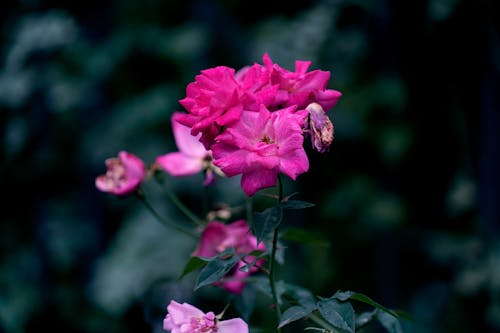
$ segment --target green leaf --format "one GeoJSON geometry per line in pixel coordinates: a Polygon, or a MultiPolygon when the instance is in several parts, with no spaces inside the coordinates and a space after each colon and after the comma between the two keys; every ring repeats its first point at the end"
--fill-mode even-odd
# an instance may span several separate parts
{"type": "Polygon", "coordinates": [[[179,278],[180,279],[181,279],[185,276],[193,271],[201,268],[207,265],[208,261],[205,259],[198,257],[194,256],[190,258],[190,259],[186,264],[182,273],[179,278]]]}
{"type": "Polygon", "coordinates": [[[371,298],[363,294],[351,291],[338,291],[329,299],[336,299],[340,301],[345,301],[349,299],[355,300],[372,306],[393,316],[399,318],[402,313],[404,312],[400,312],[389,309],[371,299],[371,298]]]}
{"type": "Polygon", "coordinates": [[[244,256],[253,256],[257,258],[263,257],[264,256],[268,254],[264,251],[260,250],[254,250],[244,256]]]}
{"type": "Polygon", "coordinates": [[[363,294],[355,292],[350,292],[353,294],[350,296],[350,300],[351,299],[365,303],[370,305],[391,315],[395,317],[396,318],[398,318],[398,314],[396,311],[389,309],[378,303],[374,301],[369,297],[363,294]]]}
{"type": "Polygon", "coordinates": [[[376,317],[383,327],[390,333],[403,333],[403,331],[400,323],[397,317],[385,312],[377,311],[376,317]]]}
{"type": "Polygon", "coordinates": [[[280,203],[280,206],[284,209],[302,209],[309,208],[315,206],[314,204],[307,202],[299,200],[288,200],[280,203]]]}
{"type": "Polygon", "coordinates": [[[282,208],[278,205],[266,209],[262,212],[257,212],[253,214],[252,232],[256,236],[258,244],[269,236],[278,227],[282,220],[282,208]]]}
{"type": "Polygon", "coordinates": [[[220,280],[239,262],[241,258],[235,255],[233,249],[231,249],[231,253],[225,251],[217,256],[213,259],[209,261],[207,265],[202,269],[199,275],[194,289],[196,290],[203,286],[211,284],[220,280]]]}
{"type": "Polygon", "coordinates": [[[352,306],[349,302],[340,302],[339,300],[332,298],[325,300],[321,300],[317,302],[317,307],[323,318],[329,322],[334,327],[342,332],[354,333],[355,329],[355,314],[354,310],[352,306]]]}
{"type": "Polygon", "coordinates": [[[239,268],[239,270],[243,272],[247,272],[251,270],[255,265],[259,259],[259,257],[255,257],[251,262],[249,262],[245,265],[239,268]]]}
{"type": "Polygon", "coordinates": [[[278,328],[281,328],[286,325],[290,323],[305,317],[309,315],[310,313],[316,309],[316,306],[310,306],[306,307],[299,305],[295,306],[293,306],[287,309],[282,315],[278,328]]]}
{"type": "Polygon", "coordinates": [[[281,235],[282,239],[299,243],[307,245],[311,245],[320,246],[326,247],[330,245],[328,241],[310,232],[300,228],[293,227],[289,227],[281,235]]]}
{"type": "Polygon", "coordinates": [[[241,294],[235,296],[234,303],[236,310],[245,321],[248,322],[256,306],[257,292],[254,286],[250,284],[246,284],[246,285],[241,294]]]}

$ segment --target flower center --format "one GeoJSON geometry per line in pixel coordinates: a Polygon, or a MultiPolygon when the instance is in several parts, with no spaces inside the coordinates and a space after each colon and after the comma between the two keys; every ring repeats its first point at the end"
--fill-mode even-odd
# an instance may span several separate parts
{"type": "Polygon", "coordinates": [[[109,162],[108,166],[108,170],[106,174],[106,177],[109,182],[113,184],[113,187],[119,188],[120,187],[127,181],[127,178],[125,169],[123,165],[119,159],[110,159],[109,162]]]}
{"type": "Polygon", "coordinates": [[[218,332],[218,329],[215,316],[212,312],[205,314],[203,317],[199,318],[193,317],[190,321],[191,331],[188,332],[197,333],[214,333],[218,332]]]}
{"type": "Polygon", "coordinates": [[[265,137],[261,138],[260,142],[263,142],[267,144],[273,144],[274,142],[269,136],[265,135],[263,136],[265,137]]]}

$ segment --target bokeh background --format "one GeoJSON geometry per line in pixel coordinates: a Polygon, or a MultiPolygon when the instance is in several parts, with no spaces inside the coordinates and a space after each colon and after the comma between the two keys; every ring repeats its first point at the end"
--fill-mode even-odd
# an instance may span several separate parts
{"type": "MultiPolygon", "coordinates": [[[[207,286],[192,294],[193,276],[176,280],[196,243],[161,226],[135,198],[117,199],[95,190],[94,178],[105,171],[104,160],[125,149],[151,163],[155,157],[175,149],[169,121],[171,113],[182,109],[177,101],[185,96],[185,86],[203,69],[223,64],[237,69],[261,60],[265,51],[281,66],[292,70],[296,59],[313,61],[312,68],[332,71],[329,87],[344,93],[339,103],[329,114],[335,125],[336,138],[328,155],[310,152],[311,169],[294,183],[285,182],[285,191],[317,205],[286,220],[328,239],[330,246],[288,244],[280,277],[328,298],[336,289],[360,291],[386,306],[409,311],[415,322],[404,324],[405,332],[492,332],[500,330],[500,82],[500,2],[468,0],[375,1],[339,0],[309,1],[161,0],[91,2],[75,1],[24,0],[2,2],[0,34],[0,176],[2,199],[0,214],[0,332],[161,332],[161,322],[169,299],[189,301],[205,310],[221,311],[226,303],[224,294],[207,286]]],[[[198,208],[201,176],[167,180],[169,185],[194,211],[198,208]]],[[[211,189],[213,202],[241,203],[243,198],[236,179],[222,179],[211,189]]],[[[154,205],[169,219],[184,220],[159,187],[147,184],[154,205]]],[[[254,332],[269,332],[273,317],[257,297],[258,309],[248,318],[254,332]]],[[[230,315],[237,315],[237,307],[230,307],[230,315]]],[[[382,331],[375,325],[366,331],[382,331]]]]}

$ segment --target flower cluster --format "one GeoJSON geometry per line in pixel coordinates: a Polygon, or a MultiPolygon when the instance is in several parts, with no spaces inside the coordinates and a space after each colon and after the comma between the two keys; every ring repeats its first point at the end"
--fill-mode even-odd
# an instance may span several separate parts
{"type": "MultiPolygon", "coordinates": [[[[330,72],[319,70],[308,71],[311,61],[296,61],[294,72],[287,70],[274,63],[266,53],[263,57],[263,64],[254,63],[237,71],[224,65],[204,70],[186,87],[186,97],[178,101],[188,112],[174,112],[171,118],[172,128],[178,151],[157,156],[148,171],[143,160],[128,152],[122,150],[117,157],[106,160],[107,173],[97,177],[95,183],[98,190],[119,196],[124,196],[137,191],[144,200],[144,191],[138,191],[150,172],[160,169],[175,177],[192,175],[203,172],[205,176],[203,184],[207,186],[214,182],[216,174],[229,177],[241,175],[241,187],[249,198],[262,189],[275,186],[279,175],[283,174],[294,180],[309,169],[309,161],[304,145],[305,138],[310,136],[311,148],[321,153],[328,151],[334,137],[334,126],[326,113],[340,100],[341,92],[327,88],[330,72]]],[[[274,238],[270,250],[251,233],[246,219],[228,223],[221,222],[207,214],[203,228],[198,245],[191,256],[210,260],[225,260],[226,253],[230,253],[230,266],[219,271],[217,262],[210,274],[216,274],[218,280],[205,282],[222,288],[233,294],[241,294],[250,275],[262,270],[268,274],[274,305],[279,308],[273,271],[277,246],[278,227],[273,225],[274,238]],[[269,270],[262,269],[269,262],[269,270]]],[[[222,315],[217,316],[212,312],[205,313],[191,304],[171,301],[167,308],[168,312],[163,323],[163,329],[175,333],[248,333],[248,325],[240,318],[221,320],[222,315]]],[[[265,213],[270,221],[278,220],[272,208],[265,213]]],[[[185,207],[173,200],[184,211],[185,207]]],[[[157,212],[147,204],[157,217],[157,212]]],[[[283,198],[279,193],[279,205],[283,198]]],[[[195,216],[194,222],[200,223],[195,216]]]]}
{"type": "Polygon", "coordinates": [[[204,70],[186,88],[186,97],[179,102],[188,111],[177,115],[176,120],[191,129],[191,134],[197,136],[206,149],[212,151],[214,164],[228,177],[242,174],[241,187],[248,196],[253,196],[258,190],[276,185],[277,174],[282,173],[295,180],[297,176],[307,171],[310,166],[303,145],[305,135],[310,135],[313,148],[321,152],[326,152],[333,139],[333,126],[326,114],[337,102],[341,95],[338,91],[326,88],[331,74],[327,71],[315,70],[308,72],[311,61],[296,61],[295,72],[289,71],[272,62],[266,53],[263,58],[264,65],[256,63],[237,71],[224,65],[204,70]]]}
{"type": "MultiPolygon", "coordinates": [[[[175,140],[179,151],[158,156],[155,165],[173,176],[187,176],[203,171],[205,175],[204,186],[214,182],[214,173],[230,177],[241,175],[241,187],[248,196],[252,196],[261,189],[274,186],[280,173],[284,174],[294,180],[309,169],[309,162],[304,146],[304,137],[310,136],[312,148],[322,153],[328,151],[333,140],[334,128],[326,113],[340,100],[341,92],[327,88],[330,72],[319,70],[308,71],[311,61],[296,61],[295,71],[289,71],[272,62],[267,53],[263,57],[263,65],[256,63],[236,71],[232,68],[220,66],[203,70],[186,88],[186,97],[178,101],[188,112],[175,112],[171,119],[175,140]]],[[[125,195],[136,189],[145,175],[144,166],[135,161],[131,162],[132,154],[123,152],[123,156],[106,162],[108,169],[107,175],[98,179],[98,189],[118,195],[125,195]]]]}

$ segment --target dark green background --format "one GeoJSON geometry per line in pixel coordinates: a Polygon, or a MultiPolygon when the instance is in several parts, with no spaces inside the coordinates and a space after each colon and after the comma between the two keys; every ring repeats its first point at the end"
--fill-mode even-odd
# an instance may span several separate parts
{"type": "MultiPolygon", "coordinates": [[[[315,203],[315,207],[288,217],[284,222],[318,233],[331,241],[330,247],[288,245],[279,277],[304,286],[326,298],[338,289],[360,291],[386,306],[407,310],[416,322],[404,324],[406,332],[491,332],[500,330],[500,102],[499,2],[464,0],[399,1],[200,1],[127,0],[103,2],[25,0],[2,3],[1,17],[0,112],[0,188],[3,196],[0,212],[0,333],[52,331],[57,332],[160,332],[166,304],[172,299],[189,301],[205,310],[222,311],[225,295],[210,287],[192,294],[193,276],[176,281],[196,243],[160,226],[134,197],[118,200],[94,189],[94,178],[105,171],[104,160],[124,148],[151,163],[156,156],[175,150],[169,120],[171,113],[182,109],[177,101],[185,96],[185,87],[201,69],[222,65],[237,68],[260,61],[267,51],[275,62],[292,71],[295,59],[314,61],[311,68],[332,71],[329,87],[343,92],[340,102],[329,114],[335,126],[336,138],[328,154],[321,155],[310,150],[311,171],[284,185],[287,193],[298,191],[300,199],[315,203]]],[[[187,179],[166,179],[188,205],[198,211],[201,176],[187,179]]],[[[239,205],[244,198],[236,180],[219,180],[212,190],[213,203],[224,200],[239,205]]],[[[146,185],[156,207],[170,219],[184,219],[154,183],[146,185]]],[[[257,299],[258,309],[249,321],[253,331],[269,331],[274,317],[267,310],[268,301],[257,299]]],[[[366,331],[381,331],[376,325],[366,331]]],[[[238,315],[233,306],[229,314],[238,315]]]]}

